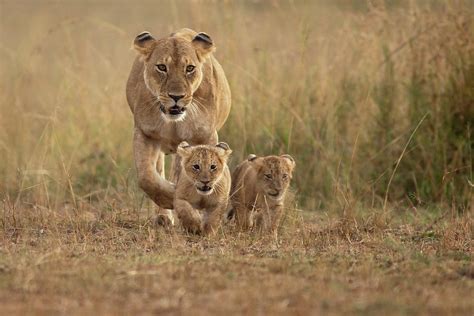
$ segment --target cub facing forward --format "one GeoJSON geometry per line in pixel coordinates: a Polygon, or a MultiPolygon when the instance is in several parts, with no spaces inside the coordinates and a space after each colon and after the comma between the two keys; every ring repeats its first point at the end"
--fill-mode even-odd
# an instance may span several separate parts
{"type": "Polygon", "coordinates": [[[199,233],[208,234],[214,232],[218,227],[224,212],[227,208],[231,183],[231,175],[227,163],[228,158],[232,151],[226,143],[221,142],[214,146],[210,145],[205,145],[191,146],[186,142],[182,142],[177,149],[177,153],[181,158],[182,168],[177,180],[174,204],[176,212],[180,221],[185,229],[193,233],[199,233]]]}
{"type": "Polygon", "coordinates": [[[259,157],[254,155],[250,155],[247,160],[238,165],[232,176],[231,199],[232,209],[231,213],[235,216],[238,226],[243,229],[255,227],[266,230],[270,230],[276,233],[280,221],[283,214],[284,198],[290,183],[295,165],[294,159],[290,155],[273,156],[259,157]]]}

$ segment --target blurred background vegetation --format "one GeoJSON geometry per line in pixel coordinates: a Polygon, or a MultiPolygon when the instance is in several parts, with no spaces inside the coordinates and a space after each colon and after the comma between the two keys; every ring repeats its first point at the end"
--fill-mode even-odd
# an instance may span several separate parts
{"type": "Polygon", "coordinates": [[[458,212],[473,211],[474,88],[474,1],[323,1],[70,1],[0,1],[0,193],[3,198],[53,209],[67,202],[77,207],[105,200],[109,208],[142,206],[143,194],[137,187],[132,156],[132,116],[125,99],[125,84],[135,53],[130,49],[133,38],[143,30],[149,30],[157,37],[165,36],[177,29],[187,27],[210,34],[218,48],[216,55],[226,71],[233,92],[233,105],[230,116],[219,137],[234,148],[231,168],[249,154],[291,153],[298,163],[293,185],[297,195],[298,207],[308,210],[345,210],[357,207],[379,209],[385,207],[400,211],[421,208],[446,208],[458,212]]]}

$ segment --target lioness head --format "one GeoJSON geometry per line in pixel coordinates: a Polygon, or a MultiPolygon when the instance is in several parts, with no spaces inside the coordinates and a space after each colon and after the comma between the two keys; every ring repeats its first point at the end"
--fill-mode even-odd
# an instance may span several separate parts
{"type": "Polygon", "coordinates": [[[182,142],[178,147],[177,152],[182,159],[182,173],[192,181],[198,193],[204,195],[209,195],[214,191],[216,182],[218,182],[222,175],[227,162],[227,160],[232,151],[226,143],[221,142],[214,146],[205,145],[191,146],[186,142],[182,142]]]}
{"type": "Polygon", "coordinates": [[[256,187],[260,189],[263,194],[268,198],[277,201],[282,199],[290,183],[295,165],[294,159],[289,155],[285,154],[280,156],[274,156],[258,157],[254,155],[249,155],[248,160],[254,169],[256,169],[257,173],[256,187]]]}
{"type": "Polygon", "coordinates": [[[157,98],[157,104],[166,120],[179,121],[185,118],[187,108],[193,103],[193,95],[200,85],[203,78],[202,66],[206,59],[215,49],[212,39],[206,33],[199,33],[190,40],[181,36],[172,36],[160,39],[156,39],[148,32],[143,32],[136,37],[134,41],[134,47],[140,54],[144,63],[144,77],[145,83],[150,92],[157,98]]]}

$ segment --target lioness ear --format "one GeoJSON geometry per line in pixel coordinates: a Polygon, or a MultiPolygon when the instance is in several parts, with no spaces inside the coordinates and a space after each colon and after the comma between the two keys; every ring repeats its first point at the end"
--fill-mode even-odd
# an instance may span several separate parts
{"type": "Polygon", "coordinates": [[[177,152],[179,156],[185,157],[189,155],[190,150],[191,146],[185,141],[184,141],[180,143],[177,149],[177,152]]]}
{"type": "Polygon", "coordinates": [[[215,47],[211,38],[205,33],[201,32],[196,35],[192,41],[192,43],[196,50],[198,57],[201,61],[205,59],[210,54],[214,51],[215,51],[215,47]]]}
{"type": "Polygon", "coordinates": [[[146,31],[145,31],[136,36],[133,45],[135,50],[139,52],[141,54],[147,57],[148,57],[155,47],[156,41],[150,33],[146,31]]]}
{"type": "Polygon", "coordinates": [[[254,154],[250,154],[247,158],[247,160],[251,162],[255,160],[256,158],[257,160],[257,156],[254,154]]]}
{"type": "Polygon", "coordinates": [[[223,142],[220,142],[215,146],[223,150],[223,156],[228,157],[232,152],[232,151],[227,143],[223,142]]]}
{"type": "Polygon", "coordinates": [[[292,166],[293,167],[294,167],[296,163],[295,162],[294,158],[291,156],[287,154],[284,154],[279,157],[281,157],[289,160],[292,166]]]}

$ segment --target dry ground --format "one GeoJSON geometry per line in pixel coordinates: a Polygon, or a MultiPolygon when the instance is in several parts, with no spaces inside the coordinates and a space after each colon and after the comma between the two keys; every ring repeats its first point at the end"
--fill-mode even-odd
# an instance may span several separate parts
{"type": "Polygon", "coordinates": [[[277,241],[269,237],[237,233],[230,227],[223,228],[215,237],[206,239],[186,235],[178,229],[167,231],[154,225],[150,212],[86,209],[76,212],[67,207],[55,211],[32,207],[15,208],[7,200],[3,206],[0,257],[0,305],[4,314],[83,314],[87,313],[116,314],[224,314],[337,314],[458,314],[473,315],[474,267],[472,263],[472,220],[469,216],[457,217],[449,213],[428,217],[418,213],[399,215],[374,211],[369,215],[322,216],[290,210],[277,241]]]}

